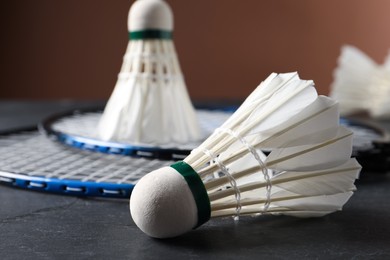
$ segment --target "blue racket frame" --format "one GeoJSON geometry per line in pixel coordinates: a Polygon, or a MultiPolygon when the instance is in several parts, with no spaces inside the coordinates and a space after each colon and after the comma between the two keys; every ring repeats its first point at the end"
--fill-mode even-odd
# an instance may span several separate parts
{"type": "Polygon", "coordinates": [[[14,187],[36,191],[47,192],[65,195],[88,197],[96,197],[119,198],[129,198],[134,185],[130,184],[115,184],[107,183],[87,182],[72,180],[68,180],[53,178],[49,178],[33,176],[28,176],[20,174],[5,172],[0,172],[0,183],[13,187],[14,187]]]}

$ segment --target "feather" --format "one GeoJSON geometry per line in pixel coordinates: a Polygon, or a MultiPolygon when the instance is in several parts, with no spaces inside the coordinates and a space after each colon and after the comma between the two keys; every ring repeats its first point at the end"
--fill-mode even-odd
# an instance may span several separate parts
{"type": "Polygon", "coordinates": [[[347,115],[365,110],[369,110],[371,103],[367,98],[367,90],[373,75],[379,66],[372,59],[355,47],[346,45],[342,48],[337,67],[334,73],[334,80],[331,86],[330,96],[340,102],[340,111],[341,115],[347,115]]]}
{"type": "Polygon", "coordinates": [[[379,119],[383,119],[390,118],[390,61],[386,61],[389,63],[383,66],[376,71],[372,76],[370,84],[367,89],[367,99],[371,100],[371,105],[369,108],[370,115],[375,118],[379,119]]]}
{"type": "Polygon", "coordinates": [[[280,148],[273,150],[268,156],[265,162],[268,168],[274,169],[280,171],[284,170],[295,171],[318,169],[324,169],[337,166],[347,161],[352,152],[352,132],[344,127],[340,126],[337,134],[335,137],[322,143],[315,143],[307,144],[312,137],[314,140],[316,135],[321,135],[321,132],[313,134],[315,136],[309,136],[294,140],[285,148],[280,148]],[[295,145],[294,148],[290,146],[295,145]]]}
{"type": "MultiPolygon", "coordinates": [[[[275,127],[263,132],[259,133],[254,142],[256,146],[265,149],[280,147],[283,145],[285,148],[289,140],[301,139],[303,136],[328,129],[334,129],[339,125],[338,114],[338,106],[336,102],[324,96],[319,96],[315,101],[308,106],[300,113],[291,117],[291,118],[275,127]]],[[[337,133],[335,132],[328,135],[324,135],[317,141],[325,141],[337,133]]]]}
{"type": "MultiPolygon", "coordinates": [[[[277,207],[279,207],[278,211],[284,215],[299,217],[316,217],[323,216],[330,213],[341,210],[343,205],[346,203],[353,194],[354,193],[351,191],[329,195],[317,196],[305,198],[299,198],[291,200],[287,200],[275,203],[277,207]]],[[[270,212],[277,210],[271,208],[270,212]]]]}
{"type": "MultiPolygon", "coordinates": [[[[329,195],[334,193],[338,193],[355,190],[354,180],[358,177],[361,167],[355,159],[350,159],[344,164],[336,167],[323,170],[308,172],[294,172],[288,171],[277,175],[272,178],[272,185],[290,193],[305,195],[311,195],[318,194],[329,195]]],[[[285,196],[282,191],[278,194],[274,196],[285,196]]]]}
{"type": "MultiPolygon", "coordinates": [[[[243,200],[241,207],[240,214],[244,215],[247,214],[251,215],[256,214],[264,214],[285,215],[297,217],[320,217],[336,211],[341,210],[343,206],[353,194],[353,192],[346,192],[344,193],[339,193],[325,196],[301,197],[286,199],[275,202],[271,202],[271,206],[266,211],[262,212],[261,204],[256,204],[252,202],[248,205],[244,202],[249,200],[243,200]]],[[[226,207],[227,204],[221,203],[212,205],[212,217],[216,217],[227,216],[236,214],[236,204],[232,203],[230,207],[226,207]]],[[[264,201],[260,201],[260,203],[264,203],[264,201]]]]}

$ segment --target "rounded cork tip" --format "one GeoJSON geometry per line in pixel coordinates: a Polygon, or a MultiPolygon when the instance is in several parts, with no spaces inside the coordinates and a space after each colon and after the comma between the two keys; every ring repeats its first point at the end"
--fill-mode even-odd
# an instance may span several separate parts
{"type": "Polygon", "coordinates": [[[163,167],[148,174],[141,178],[134,188],[131,195],[130,202],[130,209],[131,215],[136,225],[146,234],[152,237],[159,238],[165,238],[176,237],[189,231],[196,226],[198,219],[196,202],[187,183],[181,174],[171,167],[163,167]]]}
{"type": "Polygon", "coordinates": [[[128,28],[130,32],[148,30],[154,30],[173,31],[173,16],[172,11],[170,7],[165,1],[161,0],[138,0],[133,3],[130,9],[129,13],[128,22],[128,28]]]}

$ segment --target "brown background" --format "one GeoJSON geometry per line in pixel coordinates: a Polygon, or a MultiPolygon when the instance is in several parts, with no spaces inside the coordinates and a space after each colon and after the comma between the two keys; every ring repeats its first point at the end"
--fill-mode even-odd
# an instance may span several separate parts
{"type": "MultiPolygon", "coordinates": [[[[195,99],[243,99],[271,72],[298,71],[303,78],[315,80],[319,93],[327,95],[332,79],[332,75],[342,44],[355,45],[371,56],[378,62],[382,62],[390,47],[390,0],[209,0],[168,0],[175,14],[175,42],[190,94],[195,99]]],[[[89,99],[107,99],[113,89],[127,43],[127,14],[132,1],[124,0],[5,0],[0,3],[1,44],[0,63],[0,98],[26,98],[41,99],[64,98],[89,99]]]]}

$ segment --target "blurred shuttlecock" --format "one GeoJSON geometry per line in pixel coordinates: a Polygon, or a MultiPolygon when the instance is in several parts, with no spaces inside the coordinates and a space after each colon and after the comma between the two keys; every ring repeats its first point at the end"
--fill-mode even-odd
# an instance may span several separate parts
{"type": "Polygon", "coordinates": [[[129,11],[128,25],[130,38],[120,73],[114,90],[107,104],[98,126],[99,136],[104,140],[110,140],[159,145],[175,143],[185,143],[189,141],[197,141],[200,137],[200,130],[195,112],[188,95],[172,39],[173,23],[173,17],[170,7],[163,0],[136,0],[129,11]]]}
{"type": "Polygon", "coordinates": [[[335,71],[334,76],[334,80],[331,86],[331,91],[330,96],[338,101],[340,106],[340,114],[345,116],[361,112],[367,112],[373,117],[377,118],[390,117],[390,55],[383,65],[379,65],[368,56],[353,46],[343,46],[341,50],[341,54],[338,61],[338,66],[335,71]]]}
{"type": "Polygon", "coordinates": [[[160,238],[173,237],[184,233],[206,222],[210,217],[231,216],[237,217],[241,214],[280,214],[304,217],[321,216],[341,209],[355,190],[354,181],[358,176],[361,167],[356,160],[350,158],[352,149],[352,132],[339,125],[338,104],[331,99],[317,94],[312,81],[300,80],[296,72],[285,74],[272,74],[253,92],[230,118],[184,160],[152,172],[143,177],[136,185],[130,198],[130,210],[134,221],[141,230],[150,236],[160,238]]]}

